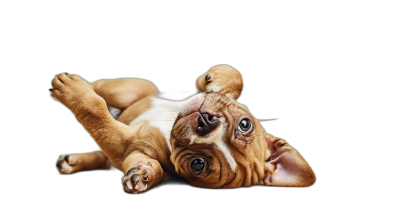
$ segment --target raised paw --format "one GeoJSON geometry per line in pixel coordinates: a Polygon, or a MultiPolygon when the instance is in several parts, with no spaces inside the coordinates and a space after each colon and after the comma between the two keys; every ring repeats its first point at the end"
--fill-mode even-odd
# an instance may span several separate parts
{"type": "Polygon", "coordinates": [[[52,82],[51,96],[58,100],[74,112],[78,106],[85,106],[90,107],[96,100],[101,99],[94,91],[91,85],[80,77],[76,75],[70,75],[67,73],[62,73],[57,75],[56,75],[52,82]]]}
{"type": "Polygon", "coordinates": [[[123,178],[123,184],[124,190],[128,193],[133,193],[135,194],[148,190],[154,180],[153,174],[154,170],[151,162],[144,162],[140,161],[137,165],[137,166],[130,169],[128,171],[124,177],[123,178]]]}
{"type": "Polygon", "coordinates": [[[212,92],[221,94],[233,99],[237,99],[240,95],[243,85],[242,79],[240,74],[237,70],[230,66],[226,65],[218,65],[213,67],[206,73],[197,79],[196,85],[199,90],[208,93],[212,93],[212,92]]]}
{"type": "Polygon", "coordinates": [[[56,162],[56,166],[59,172],[63,174],[68,174],[75,173],[81,171],[87,170],[106,169],[110,169],[111,165],[107,157],[100,151],[95,152],[79,154],[60,155],[56,162]]]}

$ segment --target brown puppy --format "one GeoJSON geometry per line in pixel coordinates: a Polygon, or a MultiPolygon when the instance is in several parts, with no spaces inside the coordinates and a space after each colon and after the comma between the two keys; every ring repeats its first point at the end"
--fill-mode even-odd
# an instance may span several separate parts
{"type": "Polygon", "coordinates": [[[315,175],[303,158],[289,145],[283,140],[267,134],[257,120],[241,105],[234,101],[240,96],[243,85],[240,73],[232,67],[225,65],[220,65],[212,68],[197,80],[197,87],[201,92],[181,102],[171,101],[157,97],[157,88],[148,81],[136,79],[101,80],[91,85],[78,76],[64,73],[56,76],[53,80],[52,96],[68,107],[99,145],[102,151],[75,155],[61,156],[57,162],[57,167],[61,173],[73,173],[77,171],[109,168],[109,163],[126,173],[122,180],[125,192],[134,193],[145,191],[160,182],[164,174],[164,170],[184,176],[192,185],[213,188],[228,188],[261,184],[277,186],[311,186],[315,181],[315,175]],[[122,110],[116,121],[110,113],[107,106],[111,106],[122,110]]]}

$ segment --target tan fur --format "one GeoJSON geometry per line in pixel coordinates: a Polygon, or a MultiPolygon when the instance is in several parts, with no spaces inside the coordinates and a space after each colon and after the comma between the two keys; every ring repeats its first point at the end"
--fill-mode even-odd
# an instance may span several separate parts
{"type": "Polygon", "coordinates": [[[170,143],[172,147],[172,152],[168,149],[168,144],[159,128],[151,126],[147,120],[141,120],[132,126],[128,126],[132,121],[151,108],[151,96],[158,92],[155,86],[146,80],[124,79],[106,81],[102,80],[91,85],[76,75],[60,74],[53,81],[53,87],[52,96],[67,106],[96,141],[111,163],[126,174],[123,179],[124,190],[130,193],[136,193],[147,190],[159,182],[164,174],[163,168],[172,173],[176,173],[186,178],[191,184],[202,187],[221,188],[227,188],[260,184],[279,186],[309,186],[315,182],[315,176],[311,169],[302,157],[290,146],[283,140],[267,134],[257,120],[241,105],[235,102],[240,95],[243,86],[240,73],[232,67],[225,65],[220,65],[212,68],[205,74],[198,79],[196,83],[199,90],[208,92],[179,112],[171,132],[170,143]],[[196,130],[200,113],[206,113],[212,116],[218,117],[220,123],[216,130],[205,136],[199,136],[196,130]],[[196,158],[202,158],[206,161],[204,169],[199,173],[195,173],[190,167],[191,162],[196,158]],[[107,105],[124,109],[117,121],[110,115],[107,109],[107,105]],[[249,120],[253,128],[246,132],[239,131],[238,126],[242,119],[249,120]]]}
{"type": "Polygon", "coordinates": [[[92,85],[95,92],[105,100],[109,106],[121,109],[124,109],[130,106],[135,102],[147,96],[153,95],[158,93],[158,89],[150,82],[146,80],[138,79],[117,79],[113,80],[100,80],[96,82],[92,85]]]}
{"type": "Polygon", "coordinates": [[[58,168],[58,170],[62,173],[74,173],[79,171],[99,169],[109,169],[111,164],[110,163],[109,159],[105,156],[103,152],[99,151],[94,152],[78,154],[70,154],[68,155],[70,158],[68,162],[66,159],[66,155],[62,156],[61,155],[57,161],[58,162],[62,161],[62,168],[58,168]]]}
{"type": "Polygon", "coordinates": [[[127,125],[128,125],[136,118],[142,114],[146,111],[151,108],[151,98],[152,97],[148,96],[147,97],[140,99],[136,102],[135,102],[130,106],[125,109],[118,118],[117,120],[127,125]]]}

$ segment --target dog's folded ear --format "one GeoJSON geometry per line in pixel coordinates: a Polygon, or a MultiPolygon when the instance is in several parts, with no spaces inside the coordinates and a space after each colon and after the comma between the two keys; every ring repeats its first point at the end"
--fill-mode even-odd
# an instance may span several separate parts
{"type": "Polygon", "coordinates": [[[218,65],[209,69],[209,71],[197,79],[196,84],[198,90],[204,92],[209,93],[213,92],[221,94],[231,98],[235,100],[239,97],[243,88],[243,83],[241,75],[236,69],[228,65],[218,65]]]}
{"type": "Polygon", "coordinates": [[[312,170],[305,160],[301,156],[300,154],[282,139],[276,138],[270,135],[266,135],[267,146],[265,168],[264,184],[268,186],[279,186],[304,187],[312,185],[315,181],[315,176],[312,170]]]}

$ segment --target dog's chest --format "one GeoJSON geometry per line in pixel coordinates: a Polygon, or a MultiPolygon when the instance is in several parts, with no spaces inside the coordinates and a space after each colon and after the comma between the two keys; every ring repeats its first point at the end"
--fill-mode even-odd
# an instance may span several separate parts
{"type": "Polygon", "coordinates": [[[151,97],[151,108],[146,111],[139,116],[130,123],[130,126],[132,126],[143,120],[147,120],[151,126],[158,127],[166,139],[166,140],[171,151],[171,147],[169,141],[171,131],[180,109],[181,103],[176,101],[172,101],[160,98],[155,97],[151,97]]]}

